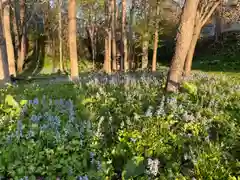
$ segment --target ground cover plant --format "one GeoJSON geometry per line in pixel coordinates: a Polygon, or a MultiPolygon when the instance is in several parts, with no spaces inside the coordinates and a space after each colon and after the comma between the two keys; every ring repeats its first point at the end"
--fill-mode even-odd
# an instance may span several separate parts
{"type": "Polygon", "coordinates": [[[0,172],[1,178],[26,179],[150,179],[240,179],[240,93],[239,78],[222,75],[209,75],[199,72],[193,75],[187,82],[183,84],[179,94],[164,95],[165,73],[152,74],[148,73],[130,74],[120,74],[111,76],[99,75],[90,75],[86,77],[84,83],[73,84],[69,83],[36,83],[11,86],[1,90],[0,109],[0,172]]]}

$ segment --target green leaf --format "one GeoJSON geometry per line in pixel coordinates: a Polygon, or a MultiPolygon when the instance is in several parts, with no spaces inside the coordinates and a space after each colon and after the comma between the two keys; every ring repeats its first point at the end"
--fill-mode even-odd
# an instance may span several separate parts
{"type": "Polygon", "coordinates": [[[23,105],[27,104],[28,101],[26,100],[21,100],[20,103],[21,106],[25,106],[23,105]]]}
{"type": "Polygon", "coordinates": [[[197,86],[193,84],[186,82],[185,81],[182,85],[182,88],[187,92],[190,94],[195,95],[197,94],[197,86]]]}
{"type": "Polygon", "coordinates": [[[5,99],[5,102],[6,104],[15,108],[19,108],[19,104],[17,102],[13,97],[12,95],[7,95],[5,99]]]}
{"type": "Polygon", "coordinates": [[[140,175],[144,172],[145,168],[143,163],[144,159],[144,157],[140,156],[134,156],[130,161],[129,159],[126,165],[122,174],[122,177],[124,177],[124,179],[128,179],[132,177],[136,177],[140,175]]]}

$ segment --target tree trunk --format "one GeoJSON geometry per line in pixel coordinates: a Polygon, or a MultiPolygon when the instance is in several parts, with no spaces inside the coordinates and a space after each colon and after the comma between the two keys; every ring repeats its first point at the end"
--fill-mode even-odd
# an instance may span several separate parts
{"type": "Polygon", "coordinates": [[[133,34],[134,19],[135,7],[135,0],[132,0],[132,3],[130,11],[130,16],[129,31],[129,59],[128,57],[129,61],[129,65],[130,67],[128,68],[132,69],[133,67],[134,58],[134,54],[133,49],[134,51],[133,34]]]}
{"type": "Polygon", "coordinates": [[[60,72],[63,72],[63,44],[62,35],[63,37],[62,32],[62,11],[61,13],[62,9],[62,0],[58,0],[58,18],[59,16],[58,21],[59,27],[58,31],[59,39],[59,68],[60,72]]]}
{"type": "Polygon", "coordinates": [[[145,9],[144,14],[144,22],[145,20],[144,28],[144,32],[142,36],[142,69],[147,69],[148,67],[148,56],[149,40],[149,35],[148,28],[149,22],[148,15],[149,5],[147,0],[144,0],[144,5],[145,9]]]}
{"type": "Polygon", "coordinates": [[[20,53],[20,24],[18,9],[18,1],[15,0],[14,3],[15,3],[14,6],[15,4],[13,19],[13,24],[14,40],[14,46],[15,58],[19,58],[18,57],[20,53]]]}
{"type": "Polygon", "coordinates": [[[10,4],[7,3],[3,9],[3,20],[4,26],[3,24],[5,37],[6,42],[6,46],[8,59],[9,71],[10,75],[16,76],[16,72],[15,61],[14,50],[12,38],[11,34],[10,21],[10,4]]]}
{"type": "Polygon", "coordinates": [[[159,37],[158,33],[159,17],[158,18],[160,11],[159,13],[160,9],[160,2],[159,0],[157,1],[156,14],[156,22],[155,27],[154,42],[153,54],[152,63],[152,72],[155,72],[156,70],[157,62],[157,58],[158,42],[158,37],[159,39],[158,35],[159,37]]]}
{"type": "Polygon", "coordinates": [[[203,27],[209,18],[210,18],[214,11],[216,9],[220,2],[218,1],[219,2],[215,2],[210,8],[210,5],[207,9],[207,6],[206,6],[201,14],[199,13],[202,11],[197,11],[197,13],[195,19],[195,23],[193,36],[191,42],[187,55],[184,66],[184,71],[183,76],[187,77],[188,76],[190,75],[191,71],[192,63],[195,50],[196,45],[201,32],[202,27],[203,27]]]}
{"type": "Polygon", "coordinates": [[[195,50],[196,45],[201,32],[201,27],[199,23],[195,25],[194,32],[191,42],[187,55],[185,62],[184,69],[184,75],[185,77],[189,76],[191,72],[192,62],[195,50]]]}
{"type": "Polygon", "coordinates": [[[127,50],[127,44],[126,29],[126,0],[122,0],[122,25],[121,23],[122,27],[122,39],[121,37],[122,41],[122,59],[124,63],[124,70],[125,72],[128,71],[129,67],[128,61],[127,50]]]}
{"type": "Polygon", "coordinates": [[[109,53],[109,42],[108,44],[109,40],[108,42],[108,37],[106,34],[105,41],[105,47],[104,62],[104,70],[107,74],[108,73],[108,69],[109,65],[108,66],[109,60],[109,55],[108,57],[109,53]]]}
{"type": "Polygon", "coordinates": [[[111,24],[111,20],[112,14],[114,9],[112,9],[111,2],[109,2],[108,7],[108,14],[107,12],[108,16],[107,15],[108,19],[108,61],[109,59],[108,64],[108,73],[111,73],[112,69],[111,63],[112,65],[111,56],[112,52],[110,51],[112,50],[111,47],[112,39],[111,34],[112,36],[111,24]]]}
{"type": "Polygon", "coordinates": [[[166,87],[166,91],[169,92],[175,92],[178,90],[180,81],[181,81],[183,70],[185,60],[190,46],[194,30],[194,27],[197,9],[198,8],[199,0],[193,0],[195,1],[190,0],[186,0],[184,6],[182,14],[178,32],[177,37],[176,47],[174,56],[172,60],[171,66],[169,71],[168,76],[166,87]]]}
{"type": "Polygon", "coordinates": [[[21,0],[20,3],[20,20],[21,26],[20,24],[21,30],[20,43],[20,47],[19,51],[20,50],[18,54],[17,69],[18,72],[21,73],[23,69],[24,62],[26,55],[27,51],[26,53],[26,32],[25,17],[26,11],[25,2],[26,4],[25,0],[21,0]]]}
{"type": "Polygon", "coordinates": [[[68,24],[69,32],[69,50],[70,54],[71,70],[71,77],[72,81],[79,80],[78,62],[77,47],[76,37],[77,38],[76,32],[77,34],[76,27],[76,0],[69,0],[68,3],[69,3],[68,6],[69,26],[68,24]]]}
{"type": "Polygon", "coordinates": [[[2,1],[0,0],[0,82],[5,82],[9,80],[9,73],[7,61],[7,55],[6,51],[5,42],[3,31],[2,24],[2,1]]]}
{"type": "Polygon", "coordinates": [[[111,6],[112,10],[111,17],[111,29],[112,35],[111,33],[112,37],[112,60],[113,58],[112,63],[112,68],[115,72],[116,70],[117,62],[116,57],[117,59],[116,50],[116,0],[111,0],[111,6]]]}
{"type": "Polygon", "coordinates": [[[111,47],[111,35],[110,22],[110,18],[111,12],[109,11],[111,11],[110,7],[112,7],[107,5],[109,5],[109,1],[107,0],[105,0],[105,23],[106,21],[105,28],[105,52],[104,65],[104,69],[106,73],[110,73],[111,71],[111,55],[110,57],[111,53],[110,49],[111,47]]]}
{"type": "Polygon", "coordinates": [[[147,69],[148,65],[148,51],[149,43],[148,36],[148,32],[145,32],[143,36],[142,51],[142,69],[147,69]]]}
{"type": "Polygon", "coordinates": [[[220,6],[216,9],[215,18],[215,22],[216,20],[215,25],[216,23],[215,32],[215,41],[217,42],[221,40],[222,39],[221,35],[222,31],[222,16],[221,18],[222,14],[222,3],[221,6],[220,6]]]}

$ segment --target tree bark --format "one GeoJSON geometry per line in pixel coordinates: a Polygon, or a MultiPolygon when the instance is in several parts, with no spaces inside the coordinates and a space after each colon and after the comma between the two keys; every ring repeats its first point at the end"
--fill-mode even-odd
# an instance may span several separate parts
{"type": "Polygon", "coordinates": [[[188,52],[185,62],[184,67],[184,71],[183,76],[186,77],[190,75],[191,71],[192,63],[195,50],[196,45],[201,32],[202,27],[203,27],[209,18],[210,18],[214,11],[220,3],[220,1],[216,2],[211,6],[204,6],[206,7],[201,9],[203,9],[202,12],[198,10],[196,15],[195,22],[194,31],[192,39],[188,52]]]}
{"type": "Polygon", "coordinates": [[[143,36],[142,49],[142,69],[146,69],[148,66],[148,52],[149,42],[148,37],[149,39],[148,35],[149,36],[148,32],[145,32],[143,36]]]}
{"type": "Polygon", "coordinates": [[[127,43],[126,28],[126,0],[122,0],[122,25],[121,23],[122,27],[122,43],[121,41],[122,45],[122,59],[124,63],[124,70],[125,72],[128,71],[129,67],[128,57],[127,48],[127,43]]]}
{"type": "Polygon", "coordinates": [[[10,4],[8,3],[7,2],[4,8],[3,6],[3,20],[4,26],[3,24],[5,37],[6,42],[6,46],[8,59],[9,73],[15,77],[16,75],[15,59],[14,52],[13,41],[12,41],[10,21],[10,4]]]}
{"type": "Polygon", "coordinates": [[[111,6],[109,6],[109,1],[107,0],[105,0],[105,52],[104,65],[104,69],[106,73],[110,73],[111,71],[111,49],[110,51],[111,47],[111,27],[110,23],[111,13],[111,6]]]}
{"type": "Polygon", "coordinates": [[[62,0],[58,0],[58,18],[59,16],[58,21],[59,27],[58,31],[59,39],[59,68],[60,72],[63,72],[63,46],[62,33],[63,35],[62,30],[62,0]]]}
{"type": "Polygon", "coordinates": [[[184,69],[184,75],[185,77],[189,76],[191,72],[192,62],[195,50],[196,45],[201,32],[201,26],[199,26],[199,24],[195,26],[194,31],[194,32],[191,42],[188,52],[185,62],[184,69]]]}
{"type": "Polygon", "coordinates": [[[25,4],[26,2],[25,0],[21,0],[20,3],[20,30],[21,28],[20,33],[21,33],[20,36],[20,47],[18,53],[17,70],[20,74],[21,73],[23,69],[24,62],[26,55],[27,51],[26,53],[26,29],[25,20],[26,8],[25,4]]]}
{"type": "Polygon", "coordinates": [[[160,2],[159,0],[157,1],[156,14],[156,22],[155,26],[154,41],[153,55],[152,62],[152,72],[155,72],[156,70],[157,62],[157,58],[158,42],[158,37],[159,39],[158,35],[159,37],[158,33],[159,17],[158,18],[160,11],[159,13],[160,9],[160,2]]]}
{"type": "Polygon", "coordinates": [[[148,27],[149,23],[148,14],[149,6],[147,0],[144,0],[144,5],[145,9],[144,14],[144,19],[145,23],[144,28],[144,32],[142,36],[142,69],[147,69],[148,67],[148,56],[149,40],[149,36],[148,27]]]}
{"type": "Polygon", "coordinates": [[[111,29],[112,35],[111,33],[112,39],[112,68],[115,72],[116,70],[117,62],[116,57],[117,59],[116,50],[116,0],[111,0],[111,6],[112,10],[111,15],[111,29]]]}
{"type": "Polygon", "coordinates": [[[5,40],[2,26],[2,0],[0,0],[0,82],[4,82],[3,83],[9,80],[9,73],[7,61],[7,56],[5,44],[5,40]]]}
{"type": "Polygon", "coordinates": [[[133,68],[134,56],[134,51],[133,53],[134,48],[133,43],[134,45],[133,40],[133,31],[134,21],[135,5],[135,0],[132,0],[132,3],[130,11],[130,16],[129,31],[129,59],[128,57],[129,61],[129,68],[131,69],[133,68]]]}
{"type": "Polygon", "coordinates": [[[178,30],[176,46],[175,53],[173,57],[168,76],[166,87],[166,91],[169,92],[174,92],[178,91],[180,81],[181,81],[183,70],[185,60],[190,46],[194,30],[194,27],[197,9],[198,8],[199,0],[193,0],[195,1],[190,0],[186,0],[184,6],[183,11],[181,16],[181,20],[179,26],[179,30],[178,30]]]}
{"type": "Polygon", "coordinates": [[[69,3],[68,6],[69,26],[68,24],[69,32],[69,50],[70,54],[71,70],[71,77],[72,81],[79,80],[78,62],[77,47],[76,37],[77,38],[76,32],[77,34],[76,27],[76,0],[69,0],[68,3],[69,3]]]}

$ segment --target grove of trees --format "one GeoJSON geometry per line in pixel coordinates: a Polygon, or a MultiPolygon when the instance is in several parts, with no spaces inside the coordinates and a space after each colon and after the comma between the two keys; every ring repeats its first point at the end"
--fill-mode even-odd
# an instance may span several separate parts
{"type": "MultiPolygon", "coordinates": [[[[166,85],[166,91],[177,91],[179,84],[183,78],[190,75],[194,51],[202,29],[205,24],[219,11],[220,7],[226,1],[218,0],[185,0],[182,8],[180,1],[164,0],[134,0],[128,1],[124,0],[120,1],[112,0],[79,0],[33,0],[0,0],[0,51],[0,80],[8,82],[10,74],[15,77],[21,74],[33,64],[35,64],[35,69],[43,66],[42,62],[47,55],[53,56],[53,63],[57,68],[62,73],[68,70],[68,64],[70,63],[71,80],[79,80],[79,61],[85,58],[91,59],[93,69],[97,69],[97,64],[102,62],[102,69],[109,74],[115,71],[130,71],[138,68],[145,69],[149,68],[153,71],[157,70],[158,49],[161,45],[161,37],[174,37],[176,33],[176,41],[175,52],[173,57],[168,75],[168,81],[166,85]],[[148,55],[151,49],[152,58],[148,55]]],[[[232,13],[235,20],[236,18],[236,13],[232,13]]]]}

